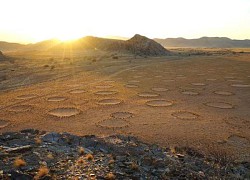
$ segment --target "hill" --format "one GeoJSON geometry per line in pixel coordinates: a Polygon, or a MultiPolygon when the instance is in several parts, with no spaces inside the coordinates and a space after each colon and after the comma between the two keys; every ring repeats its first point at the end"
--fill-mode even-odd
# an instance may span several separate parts
{"type": "Polygon", "coordinates": [[[0,42],[0,50],[3,52],[12,51],[16,51],[23,47],[27,46],[26,45],[17,43],[12,43],[1,41],[0,42]]]}
{"type": "Polygon", "coordinates": [[[195,39],[175,38],[158,39],[154,39],[154,40],[162,45],[162,46],[167,47],[184,47],[203,48],[246,48],[250,47],[250,40],[233,40],[229,38],[223,37],[201,37],[203,38],[195,39]]]}
{"type": "MultiPolygon", "coordinates": [[[[62,42],[58,40],[53,39],[40,42],[33,44],[23,45],[18,48],[9,46],[8,51],[50,51],[71,50],[80,50],[78,51],[87,50],[96,50],[116,52],[127,53],[144,56],[158,56],[167,55],[170,53],[165,48],[158,43],[153,40],[141,35],[136,34],[135,36],[128,40],[124,40],[110,39],[96,37],[90,36],[84,37],[77,40],[66,42],[62,42]]],[[[6,49],[8,48],[3,48],[6,49]]],[[[8,43],[7,44],[8,47],[8,43]]]]}

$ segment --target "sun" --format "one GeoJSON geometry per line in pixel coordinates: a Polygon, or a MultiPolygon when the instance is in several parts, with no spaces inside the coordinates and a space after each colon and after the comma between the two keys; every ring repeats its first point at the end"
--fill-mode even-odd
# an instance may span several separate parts
{"type": "Polygon", "coordinates": [[[64,33],[66,34],[61,34],[56,36],[56,38],[62,41],[70,41],[75,40],[81,37],[82,35],[71,33],[64,33]]]}

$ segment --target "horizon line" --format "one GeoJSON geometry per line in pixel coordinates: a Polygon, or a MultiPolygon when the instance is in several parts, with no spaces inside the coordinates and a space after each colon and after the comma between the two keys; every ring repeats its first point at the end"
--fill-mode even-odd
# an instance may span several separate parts
{"type": "MultiPolygon", "coordinates": [[[[26,41],[28,42],[20,41],[10,41],[0,40],[0,42],[13,43],[21,44],[24,45],[40,43],[41,42],[53,40],[63,42],[77,41],[78,40],[87,37],[93,37],[107,39],[119,40],[123,40],[125,41],[132,38],[133,36],[132,37],[116,36],[117,35],[113,36],[110,35],[106,36],[102,36],[86,35],[81,37],[69,40],[62,40],[59,38],[53,37],[51,38],[38,41],[26,41]]],[[[156,39],[163,39],[161,40],[170,39],[177,39],[194,40],[204,38],[226,38],[232,40],[242,40],[242,41],[246,40],[250,40],[250,39],[246,38],[247,39],[236,39],[224,36],[202,36],[198,38],[194,38],[176,37],[157,38],[159,37],[151,38],[149,38],[153,40],[156,39]]],[[[147,36],[139,34],[139,35],[147,37],[147,36]]]]}

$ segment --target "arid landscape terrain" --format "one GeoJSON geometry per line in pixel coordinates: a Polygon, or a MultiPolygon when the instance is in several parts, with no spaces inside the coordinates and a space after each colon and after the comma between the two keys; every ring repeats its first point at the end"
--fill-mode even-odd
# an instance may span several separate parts
{"type": "MultiPolygon", "coordinates": [[[[67,48],[52,47],[48,50],[41,51],[28,49],[16,51],[5,51],[0,62],[0,118],[0,133],[30,129],[53,132],[65,132],[76,135],[95,135],[99,137],[104,137],[117,134],[136,137],[141,141],[166,147],[190,147],[208,154],[220,156],[225,155],[238,161],[250,161],[250,155],[250,63],[250,49],[233,48],[229,49],[211,48],[171,48],[162,53],[160,45],[156,43],[150,46],[149,50],[143,51],[143,45],[154,42],[138,35],[127,41],[133,45],[118,41],[121,46],[117,49],[116,41],[110,44],[109,42],[98,48],[94,44],[89,45],[90,49],[83,51],[67,46],[67,48]],[[121,52],[121,48],[127,50],[121,52]]],[[[102,44],[101,39],[97,39],[99,45],[102,44]]],[[[88,42],[93,42],[94,37],[88,42]]]]}

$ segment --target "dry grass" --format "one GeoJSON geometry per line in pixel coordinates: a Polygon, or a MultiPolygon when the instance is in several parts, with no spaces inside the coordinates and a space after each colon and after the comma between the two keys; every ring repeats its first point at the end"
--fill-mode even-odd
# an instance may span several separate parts
{"type": "Polygon", "coordinates": [[[87,154],[86,157],[87,160],[92,161],[94,158],[92,154],[87,154]]]}
{"type": "Polygon", "coordinates": [[[79,158],[77,162],[80,166],[81,165],[85,163],[84,159],[83,158],[79,158]]]}
{"type": "Polygon", "coordinates": [[[20,158],[16,158],[18,159],[15,159],[14,163],[14,167],[20,168],[21,167],[26,166],[26,162],[22,159],[20,158]]]}
{"type": "Polygon", "coordinates": [[[79,155],[84,155],[84,153],[85,151],[83,147],[80,147],[78,151],[79,153],[79,155]]]}
{"type": "Polygon", "coordinates": [[[114,164],[115,160],[114,162],[114,159],[110,159],[112,160],[109,160],[108,164],[114,164]]]}
{"type": "Polygon", "coordinates": [[[115,178],[116,176],[112,173],[111,172],[109,173],[105,176],[105,179],[110,180],[115,180],[115,178]]]}
{"type": "Polygon", "coordinates": [[[42,141],[40,138],[34,138],[36,144],[39,145],[43,142],[42,141]]]}
{"type": "Polygon", "coordinates": [[[131,169],[136,171],[140,168],[139,167],[134,161],[131,165],[131,169]]]}
{"type": "Polygon", "coordinates": [[[210,150],[209,148],[208,156],[213,159],[211,160],[214,161],[214,162],[226,167],[235,162],[235,158],[232,152],[231,151],[219,148],[211,148],[210,150]]]}
{"type": "Polygon", "coordinates": [[[54,157],[52,153],[48,153],[47,158],[50,159],[54,159],[54,157]]]}
{"type": "Polygon", "coordinates": [[[49,169],[45,166],[41,166],[43,167],[40,167],[35,178],[36,179],[38,179],[47,175],[48,175],[49,171],[49,169]]]}

